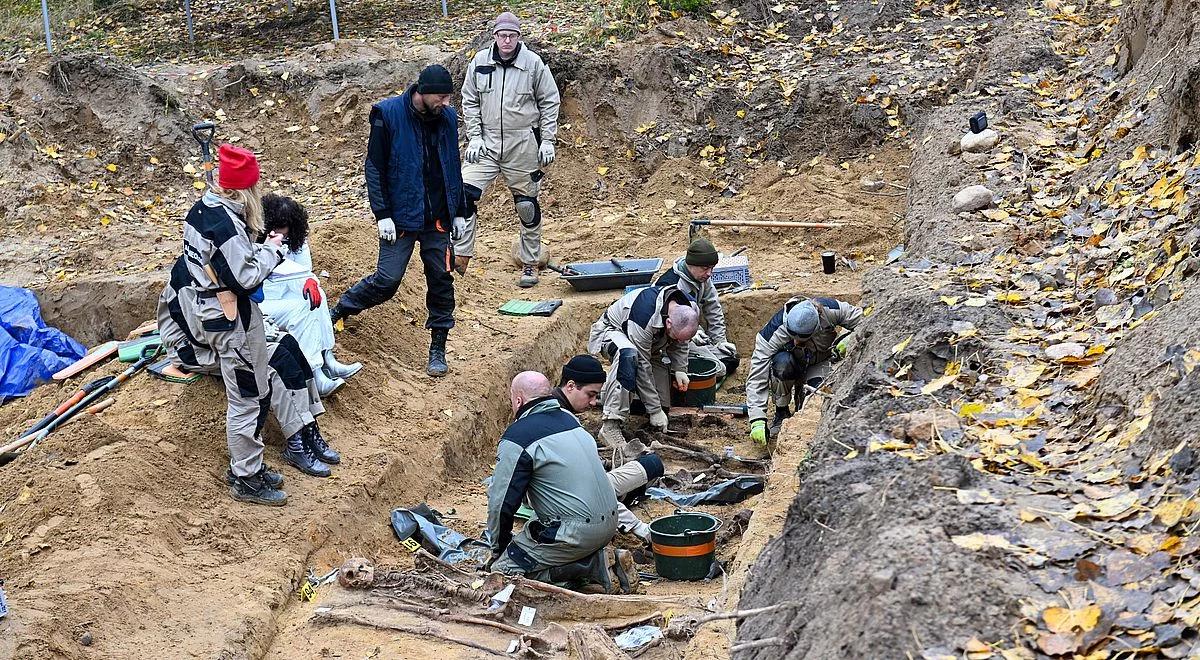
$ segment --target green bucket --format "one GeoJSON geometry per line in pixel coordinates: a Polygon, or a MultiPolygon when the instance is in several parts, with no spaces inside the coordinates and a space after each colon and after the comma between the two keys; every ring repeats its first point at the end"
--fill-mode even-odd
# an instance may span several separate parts
{"type": "Polygon", "coordinates": [[[676,511],[675,514],[656,519],[650,523],[651,540],[654,552],[656,571],[660,577],[670,580],[700,580],[707,577],[715,557],[715,538],[722,521],[706,513],[676,511]]]}
{"type": "Polygon", "coordinates": [[[719,366],[715,360],[704,357],[691,356],[688,363],[688,372],[690,383],[686,391],[671,390],[671,406],[676,407],[697,407],[713,404],[715,400],[717,381],[716,375],[719,370],[719,366]]]}

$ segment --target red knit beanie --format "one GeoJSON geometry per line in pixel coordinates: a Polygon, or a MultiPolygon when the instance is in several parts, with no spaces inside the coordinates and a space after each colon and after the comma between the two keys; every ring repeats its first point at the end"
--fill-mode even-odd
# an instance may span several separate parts
{"type": "Polygon", "coordinates": [[[218,183],[221,188],[228,190],[243,190],[251,188],[260,180],[260,169],[256,158],[252,152],[246,149],[226,144],[221,144],[218,150],[218,183]]]}

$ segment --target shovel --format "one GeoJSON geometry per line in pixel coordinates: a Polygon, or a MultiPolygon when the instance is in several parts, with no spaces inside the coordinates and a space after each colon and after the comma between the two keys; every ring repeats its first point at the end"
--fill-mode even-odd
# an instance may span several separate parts
{"type": "MultiPolygon", "coordinates": [[[[208,185],[211,189],[214,185],[213,171],[214,167],[211,146],[215,133],[215,126],[211,121],[194,124],[190,132],[200,146],[202,159],[202,167],[208,185]]],[[[237,299],[235,294],[227,290],[217,292],[216,297],[226,319],[232,321],[237,318],[237,299]]],[[[220,285],[220,280],[210,264],[204,264],[204,270],[206,274],[214,284],[220,285]]]]}

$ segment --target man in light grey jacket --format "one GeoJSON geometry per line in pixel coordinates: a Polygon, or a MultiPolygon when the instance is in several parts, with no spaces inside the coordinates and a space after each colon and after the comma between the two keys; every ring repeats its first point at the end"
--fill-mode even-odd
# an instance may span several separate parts
{"type": "Polygon", "coordinates": [[[683,293],[693,298],[699,306],[702,328],[689,344],[689,355],[707,358],[715,362],[717,368],[716,379],[724,378],[728,372],[736,370],[739,360],[736,346],[727,339],[725,317],[716,288],[711,279],[720,258],[719,253],[711,242],[699,237],[690,244],[684,257],[677,259],[671,269],[658,278],[656,286],[673,285],[683,293]]]}
{"type": "Polygon", "coordinates": [[[645,408],[651,427],[658,430],[666,430],[668,422],[665,408],[670,406],[670,386],[685,390],[690,383],[687,370],[688,345],[696,333],[699,325],[698,310],[690,298],[673,286],[651,286],[629,292],[613,303],[592,326],[588,344],[589,354],[608,356],[611,363],[600,397],[603,410],[603,421],[599,436],[602,444],[619,452],[626,446],[622,428],[629,414],[633,393],[637,394],[645,408]]]}
{"type": "Polygon", "coordinates": [[[493,552],[491,569],[507,574],[518,574],[546,582],[565,582],[587,577],[602,584],[607,592],[616,590],[607,574],[611,562],[604,550],[618,529],[618,507],[615,492],[596,451],[596,441],[558,401],[545,374],[524,371],[515,377],[510,388],[510,399],[516,420],[505,430],[498,445],[496,467],[488,493],[488,530],[493,552]],[[537,514],[516,536],[512,532],[515,514],[525,500],[537,514]]]}
{"type": "Polygon", "coordinates": [[[467,207],[461,220],[456,219],[454,250],[456,271],[463,274],[473,254],[477,225],[476,205],[494,179],[501,174],[512,193],[520,225],[520,238],[517,253],[524,266],[518,285],[529,288],[537,283],[541,248],[541,209],[537,198],[543,168],[555,161],[555,146],[561,98],[552,74],[540,57],[520,41],[521,31],[519,19],[511,12],[504,12],[494,21],[492,46],[477,53],[468,64],[462,91],[462,103],[468,141],[462,173],[467,207]]]}
{"type": "Polygon", "coordinates": [[[838,327],[853,332],[864,320],[863,310],[857,306],[831,298],[808,299],[797,297],[789,300],[758,333],[746,385],[746,400],[751,429],[749,437],[760,444],[766,444],[768,437],[777,434],[783,421],[791,416],[793,400],[797,401],[796,409],[803,400],[806,387],[818,388],[831,371],[831,360],[845,355],[847,339],[839,341],[838,327]],[[777,405],[769,434],[766,422],[768,391],[777,405]]]}

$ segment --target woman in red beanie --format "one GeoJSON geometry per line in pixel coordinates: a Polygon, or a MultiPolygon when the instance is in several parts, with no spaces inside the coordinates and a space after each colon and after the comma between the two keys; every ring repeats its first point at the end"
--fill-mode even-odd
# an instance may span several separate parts
{"type": "MultiPolygon", "coordinates": [[[[231,459],[227,477],[234,499],[260,504],[283,505],[288,497],[280,488],[284,477],[263,464],[263,444],[260,433],[273,399],[272,381],[290,377],[281,370],[273,374],[268,369],[274,363],[266,341],[262,314],[252,296],[284,256],[283,237],[271,231],[264,244],[252,241],[264,227],[257,160],[253,153],[239,147],[220,145],[217,181],[190,210],[183,225],[183,253],[176,261],[158,305],[160,332],[173,362],[192,372],[220,373],[227,393],[226,435],[231,459]]],[[[308,430],[315,425],[310,414],[305,418],[297,410],[300,405],[287,399],[281,386],[275,412],[289,439],[284,459],[307,473],[328,477],[330,469],[316,457],[324,440],[308,430]]],[[[280,341],[274,351],[282,356],[285,343],[280,341]]],[[[300,388],[287,386],[289,393],[300,388]]]]}

